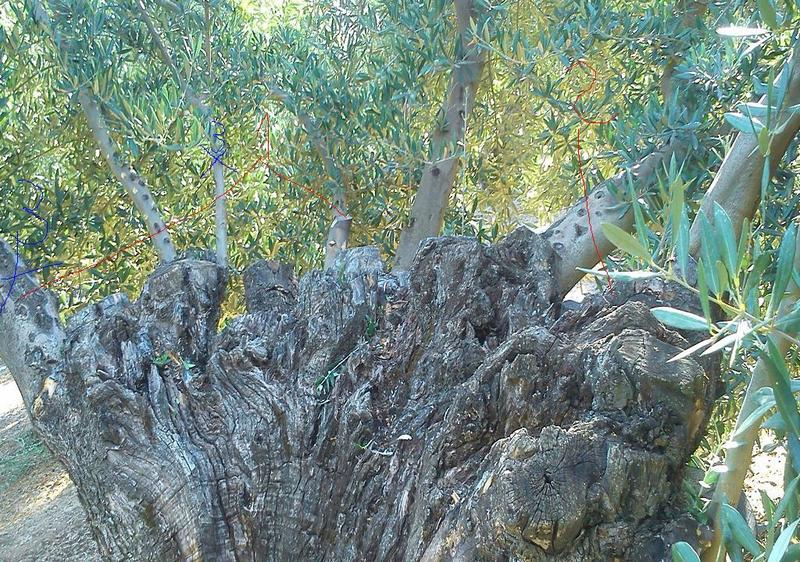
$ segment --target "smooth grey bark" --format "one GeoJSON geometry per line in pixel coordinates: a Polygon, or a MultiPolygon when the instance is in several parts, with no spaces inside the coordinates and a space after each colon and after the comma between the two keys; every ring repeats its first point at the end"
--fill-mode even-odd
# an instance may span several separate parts
{"type": "MultiPolygon", "coordinates": [[[[760,152],[757,134],[739,132],[702,201],[701,207],[690,229],[689,251],[693,256],[698,253],[701,245],[702,229],[701,214],[714,224],[714,205],[720,205],[730,217],[737,239],[745,220],[753,217],[761,200],[761,184],[767,158],[760,152]]],[[[786,80],[786,90],[782,105],[773,115],[773,133],[769,143],[769,177],[773,176],[790,143],[800,130],[800,113],[787,109],[800,103],[800,41],[793,46],[791,54],[773,84],[775,91],[779,91],[781,82],[786,80]]],[[[777,100],[769,100],[765,94],[758,102],[762,104],[776,104],[777,100]]]]}
{"type": "MultiPolygon", "coordinates": [[[[117,147],[111,138],[109,130],[100,108],[87,86],[81,86],[78,90],[78,100],[100,151],[107,162],[111,171],[123,187],[142,216],[160,260],[164,262],[172,261],[176,256],[176,251],[168,232],[165,221],[143,178],[130,166],[122,161],[117,147]]],[[[32,18],[41,29],[50,36],[56,48],[66,61],[69,55],[58,30],[54,28],[47,12],[38,0],[32,0],[32,18]]]]}
{"type": "Polygon", "coordinates": [[[462,151],[459,145],[463,145],[467,129],[467,120],[475,104],[476,96],[486,59],[486,51],[474,40],[470,26],[473,21],[477,22],[487,11],[489,5],[471,0],[454,0],[457,21],[458,49],[446,100],[440,115],[441,121],[431,134],[431,149],[432,161],[425,164],[419,186],[411,210],[408,224],[402,231],[396,252],[393,269],[398,272],[408,270],[421,242],[426,238],[440,234],[462,151]]]}
{"type": "Polygon", "coordinates": [[[352,218],[348,216],[344,217],[334,213],[333,221],[329,229],[325,249],[325,256],[324,267],[327,269],[334,267],[338,252],[346,249],[352,225],[352,218]]]}
{"type": "Polygon", "coordinates": [[[99,107],[86,88],[80,88],[78,98],[101,153],[107,161],[110,169],[131,198],[136,208],[142,216],[160,260],[166,262],[174,260],[176,256],[176,251],[167,229],[167,224],[153,197],[149,188],[142,177],[130,166],[120,161],[119,153],[110,136],[109,131],[99,107]]]}
{"type": "Polygon", "coordinates": [[[557,256],[554,271],[559,294],[566,295],[585,274],[577,268],[591,269],[600,259],[613,251],[615,247],[604,235],[601,227],[602,223],[611,223],[627,231],[633,229],[634,217],[629,204],[627,210],[623,208],[626,204],[624,198],[617,197],[615,193],[627,194],[625,184],[629,173],[638,190],[644,190],[657,180],[659,170],[668,162],[673,155],[677,156],[686,149],[687,141],[677,138],[673,138],[663,146],[640,159],[631,169],[621,172],[593,190],[588,196],[589,202],[584,197],[568,209],[542,233],[556,251],[557,256]]]}
{"type": "MultiPolygon", "coordinates": [[[[663,327],[648,310],[665,302],[687,311],[699,308],[683,290],[663,283],[615,284],[615,293],[588,298],[579,309],[560,312],[552,246],[537,234],[523,227],[492,247],[467,238],[435,238],[423,242],[407,276],[387,275],[375,247],[342,251],[334,270],[310,272],[298,284],[287,266],[265,261],[253,264],[244,277],[248,311],[217,332],[225,273],[215,263],[187,258],[159,266],[134,302],[115,294],[71,317],[60,329],[52,296],[44,289],[0,312],[0,354],[22,388],[35,428],[70,472],[105,560],[149,561],[416,560],[656,561],[675,538],[686,540],[678,499],[682,469],[702,434],[718,378],[717,359],[665,361],[695,340],[663,327]]],[[[7,244],[0,246],[0,276],[8,276],[16,260],[7,244]]],[[[13,297],[35,284],[27,277],[13,297]]]]}

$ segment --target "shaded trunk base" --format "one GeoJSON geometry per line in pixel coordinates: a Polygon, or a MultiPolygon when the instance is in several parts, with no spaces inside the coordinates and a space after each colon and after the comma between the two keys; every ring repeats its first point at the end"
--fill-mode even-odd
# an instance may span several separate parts
{"type": "Polygon", "coordinates": [[[704,429],[718,374],[716,360],[665,362],[692,342],[657,322],[648,308],[666,303],[689,310],[697,308],[686,293],[658,282],[638,286],[616,283],[613,295],[590,297],[578,310],[561,313],[551,271],[556,259],[548,243],[527,229],[519,229],[491,248],[465,238],[432,238],[423,244],[405,281],[385,273],[376,249],[360,248],[341,253],[333,270],[310,273],[297,285],[287,267],[265,261],[253,265],[244,276],[249,311],[215,333],[224,285],[221,270],[211,262],[185,259],[157,269],[135,302],[114,295],[76,315],[69,321],[63,362],[33,405],[32,420],[73,477],[103,554],[109,560],[279,561],[284,560],[533,561],[660,560],[676,533],[687,539],[677,500],[682,470],[704,429]]]}

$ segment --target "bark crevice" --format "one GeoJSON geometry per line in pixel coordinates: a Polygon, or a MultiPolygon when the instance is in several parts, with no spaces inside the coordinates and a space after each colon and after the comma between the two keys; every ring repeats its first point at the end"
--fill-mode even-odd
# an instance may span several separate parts
{"type": "Polygon", "coordinates": [[[341,251],[333,268],[308,274],[298,284],[288,267],[259,261],[244,273],[248,311],[216,332],[225,273],[211,262],[188,258],[158,267],[136,301],[113,295],[69,320],[60,373],[63,381],[33,417],[37,427],[72,475],[104,555],[109,560],[575,560],[642,560],[642,544],[655,552],[667,543],[654,543],[673,511],[681,470],[697,442],[709,407],[718,365],[687,359],[666,366],[664,361],[691,343],[691,337],[664,328],[648,309],[667,302],[696,310],[690,295],[667,283],[615,284],[614,294],[592,296],[577,309],[557,315],[559,291],[550,243],[523,227],[492,247],[458,236],[426,240],[406,276],[387,274],[374,247],[341,251]]]}

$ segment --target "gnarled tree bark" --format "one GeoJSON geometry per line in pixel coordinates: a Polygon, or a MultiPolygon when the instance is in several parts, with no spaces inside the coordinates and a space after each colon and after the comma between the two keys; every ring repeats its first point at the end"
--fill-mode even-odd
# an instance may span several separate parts
{"type": "MultiPolygon", "coordinates": [[[[524,227],[492,247],[467,238],[436,238],[423,242],[407,277],[387,274],[374,247],[341,251],[335,269],[310,273],[297,284],[288,267],[269,262],[254,263],[244,276],[248,312],[216,332],[225,273],[215,263],[186,259],[159,266],[134,302],[116,294],[74,315],[60,328],[54,301],[45,289],[20,299],[35,283],[27,276],[0,317],[0,354],[18,381],[35,426],[74,480],[102,553],[107,560],[426,560],[534,560],[538,561],[659,560],[674,535],[681,471],[702,433],[719,369],[714,359],[665,361],[694,341],[659,324],[648,307],[666,303],[689,311],[699,308],[683,290],[660,282],[636,285],[616,284],[613,295],[589,297],[579,310],[561,314],[551,244],[524,227]]],[[[7,244],[0,246],[0,276],[8,275],[17,261],[7,244]]]]}

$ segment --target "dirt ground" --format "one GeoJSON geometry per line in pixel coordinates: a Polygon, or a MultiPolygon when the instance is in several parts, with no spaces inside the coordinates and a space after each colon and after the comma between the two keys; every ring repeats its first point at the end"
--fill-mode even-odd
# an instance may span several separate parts
{"type": "Polygon", "coordinates": [[[34,434],[29,420],[22,407],[22,401],[15,384],[6,371],[0,366],[0,562],[90,562],[101,561],[73,484],[65,471],[34,434]]]}
{"type": "MultiPolygon", "coordinates": [[[[21,397],[7,371],[0,364],[0,562],[99,562],[100,558],[74,487],[66,472],[37,438],[23,409],[21,397]]],[[[763,451],[757,447],[753,463],[754,474],[749,475],[745,490],[753,512],[760,523],[763,519],[764,511],[758,490],[763,490],[775,501],[779,500],[782,489],[782,474],[785,452],[781,446],[772,451],[763,451]]],[[[765,447],[769,438],[765,435],[761,445],[765,447]]]]}
{"type": "Polygon", "coordinates": [[[783,484],[783,473],[786,456],[786,452],[784,446],[771,447],[772,437],[764,431],[761,436],[761,441],[754,449],[754,454],[750,473],[745,483],[745,493],[754,515],[759,524],[764,523],[765,513],[763,504],[759,490],[765,492],[773,502],[777,503],[782,498],[783,484]]]}

